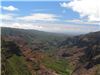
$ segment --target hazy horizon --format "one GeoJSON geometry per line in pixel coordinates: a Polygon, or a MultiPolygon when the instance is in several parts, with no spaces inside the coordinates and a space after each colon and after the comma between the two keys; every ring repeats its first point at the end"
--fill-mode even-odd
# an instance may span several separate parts
{"type": "Polygon", "coordinates": [[[22,1],[9,1],[9,2],[6,0],[1,2],[1,6],[0,6],[2,13],[0,13],[0,20],[2,20],[2,24],[1,27],[7,27],[23,29],[33,29],[41,31],[61,33],[66,33],[71,34],[69,33],[82,34],[92,32],[100,31],[100,14],[98,13],[99,9],[99,6],[98,1],[90,0],[81,0],[80,2],[77,0],[60,1],[42,1],[43,2],[35,1],[26,1],[28,2],[22,1]],[[88,4],[83,4],[86,3],[88,4]],[[78,6],[79,5],[81,6],[78,6]],[[94,5],[96,6],[93,6],[94,5]],[[93,9],[90,9],[91,8],[93,9]]]}

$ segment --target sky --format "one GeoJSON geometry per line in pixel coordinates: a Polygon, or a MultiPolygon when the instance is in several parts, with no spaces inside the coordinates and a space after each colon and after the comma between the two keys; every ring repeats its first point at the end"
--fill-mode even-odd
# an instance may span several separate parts
{"type": "Polygon", "coordinates": [[[62,33],[80,33],[86,33],[91,32],[100,31],[100,0],[76,0],[56,1],[41,1],[43,0],[35,1],[30,0],[15,1],[11,0],[7,1],[8,0],[2,0],[1,3],[0,7],[1,11],[0,16],[0,20],[2,20],[2,22],[1,26],[4,27],[8,27],[24,29],[33,29],[43,31],[53,32],[62,33]]]}

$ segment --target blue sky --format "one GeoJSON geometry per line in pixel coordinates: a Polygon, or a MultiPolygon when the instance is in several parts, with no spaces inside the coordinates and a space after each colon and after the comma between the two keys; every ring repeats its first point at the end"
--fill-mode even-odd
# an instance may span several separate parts
{"type": "MultiPolygon", "coordinates": [[[[59,2],[33,2],[29,1],[31,2],[2,2],[2,6],[7,6],[11,5],[20,9],[20,10],[13,13],[18,13],[20,15],[27,15],[33,13],[46,13],[55,14],[63,17],[59,17],[62,19],[60,20],[65,19],[69,19],[67,20],[72,19],[76,19],[77,18],[78,19],[79,18],[79,14],[75,12],[74,13],[71,9],[67,9],[60,7],[60,6],[59,2]]],[[[9,14],[9,11],[3,10],[3,14],[4,13],[8,12],[9,14]]],[[[62,1],[61,3],[63,3],[62,1]]]]}
{"type": "MultiPolygon", "coordinates": [[[[83,10],[81,10],[84,5],[77,8],[77,4],[76,7],[74,3],[78,3],[79,5],[78,1],[76,2],[73,0],[73,4],[72,2],[71,4],[72,0],[68,0],[70,1],[2,1],[0,6],[1,10],[0,18],[2,19],[2,26],[5,27],[21,28],[24,29],[34,29],[39,30],[52,32],[69,33],[86,33],[90,32],[99,31],[100,29],[100,14],[97,15],[93,13],[94,8],[93,6],[93,9],[86,12],[83,12],[89,9],[89,8],[85,7],[87,8],[83,10]]],[[[82,2],[85,2],[85,0],[82,0],[82,2]]],[[[96,11],[95,13],[97,13],[96,11]]]]}

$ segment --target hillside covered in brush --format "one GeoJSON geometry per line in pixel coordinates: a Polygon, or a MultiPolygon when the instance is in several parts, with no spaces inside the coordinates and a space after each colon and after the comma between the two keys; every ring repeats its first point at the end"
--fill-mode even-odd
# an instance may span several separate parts
{"type": "Polygon", "coordinates": [[[1,53],[2,55],[2,75],[7,75],[5,74],[14,75],[100,75],[100,35],[100,31],[86,34],[84,35],[75,36],[69,35],[45,32],[34,30],[28,30],[9,28],[1,28],[1,37],[2,43],[1,41],[2,47],[1,53]],[[19,64],[21,65],[18,65],[19,64]]]}

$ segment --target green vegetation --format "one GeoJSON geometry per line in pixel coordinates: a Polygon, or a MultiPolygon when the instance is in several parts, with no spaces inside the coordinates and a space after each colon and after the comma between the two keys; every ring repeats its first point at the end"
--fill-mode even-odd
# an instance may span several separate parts
{"type": "Polygon", "coordinates": [[[100,75],[100,64],[98,64],[97,67],[96,75],[100,75]]]}
{"type": "Polygon", "coordinates": [[[18,57],[20,56],[13,55],[13,57],[11,57],[11,58],[7,60],[8,64],[8,66],[7,66],[10,73],[10,75],[31,75],[28,69],[27,70],[26,62],[23,57],[18,57]]]}
{"type": "Polygon", "coordinates": [[[51,33],[39,31],[33,30],[16,29],[10,28],[2,28],[1,33],[2,38],[1,43],[2,43],[1,47],[2,51],[1,50],[1,55],[2,61],[1,59],[2,65],[1,63],[2,68],[1,73],[2,71],[2,75],[31,75],[30,72],[33,74],[40,75],[47,75],[47,73],[53,75],[51,74],[56,73],[60,75],[71,75],[72,71],[74,71],[74,74],[78,75],[77,74],[81,75],[81,71],[80,73],[78,72],[82,70],[82,75],[86,75],[84,74],[85,72],[83,71],[90,71],[87,69],[91,69],[94,67],[98,67],[98,69],[96,70],[94,70],[96,74],[96,75],[100,75],[100,53],[100,32],[90,33],[85,35],[75,36],[75,37],[67,35],[51,33]],[[19,48],[16,43],[13,42],[17,42],[18,44],[21,48],[21,51],[19,48]],[[12,41],[3,41],[5,40],[14,40],[12,41]],[[24,56],[27,59],[25,60],[24,61],[24,56]],[[29,68],[28,70],[27,65],[27,63],[29,68]],[[22,50],[23,54],[21,52],[22,50]],[[71,62],[68,62],[69,61],[71,62]]]}
{"type": "Polygon", "coordinates": [[[32,41],[37,43],[40,42],[38,43],[43,42],[45,42],[43,43],[48,42],[52,44],[52,41],[54,43],[62,41],[62,38],[64,40],[66,36],[67,38],[67,35],[61,34],[52,33],[40,31],[34,30],[29,30],[19,29],[11,28],[7,28],[3,27],[5,28],[2,27],[1,32],[2,34],[0,35],[5,36],[15,36],[20,37],[27,41],[28,42],[32,43],[32,41]],[[27,34],[27,35],[26,36],[26,34],[27,34]]]}
{"type": "Polygon", "coordinates": [[[40,63],[38,62],[32,61],[32,65],[34,70],[37,71],[40,69],[40,63]]]}
{"type": "Polygon", "coordinates": [[[52,57],[45,57],[43,61],[44,65],[48,68],[50,68],[52,70],[56,71],[58,74],[63,75],[70,75],[72,73],[72,69],[70,65],[67,63],[69,62],[64,59],[60,59],[58,60],[52,57]]]}
{"type": "Polygon", "coordinates": [[[2,65],[1,70],[2,68],[1,73],[3,75],[31,75],[28,69],[27,70],[26,62],[23,57],[22,55],[21,57],[21,53],[18,47],[14,42],[10,41],[6,41],[2,40],[2,44],[1,48],[2,46],[1,55],[2,59],[1,60],[1,64],[2,62],[1,67],[2,65]]]}

